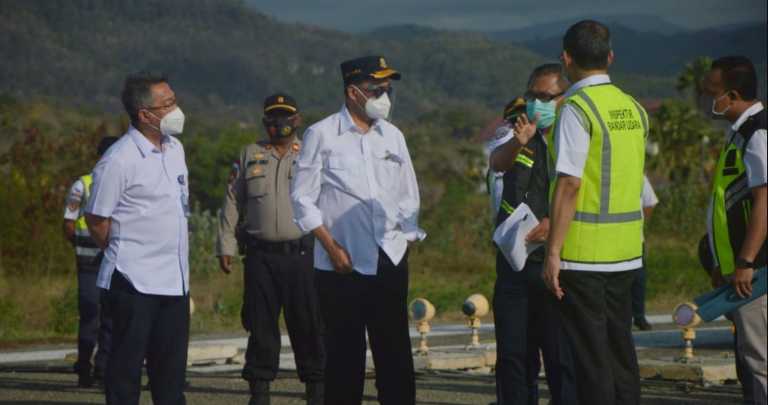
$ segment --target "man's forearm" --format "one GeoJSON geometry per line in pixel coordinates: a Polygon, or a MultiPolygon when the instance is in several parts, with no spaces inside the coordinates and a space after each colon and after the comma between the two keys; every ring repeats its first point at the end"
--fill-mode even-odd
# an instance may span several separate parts
{"type": "Polygon", "coordinates": [[[576,202],[581,182],[579,178],[571,176],[559,176],[556,182],[552,203],[550,207],[550,226],[549,237],[547,241],[547,254],[559,256],[568,230],[575,213],[576,202]]]}
{"type": "Polygon", "coordinates": [[[754,261],[760,249],[765,242],[768,231],[768,199],[766,195],[766,186],[764,186],[753,189],[753,203],[751,211],[750,221],[747,225],[746,236],[738,256],[748,261],[754,261]]]}
{"type": "Polygon", "coordinates": [[[330,252],[335,246],[335,242],[332,236],[325,226],[322,225],[312,230],[312,232],[318,241],[319,240],[326,251],[326,252],[330,252]]]}
{"type": "Polygon", "coordinates": [[[111,223],[111,219],[88,214],[86,214],[86,221],[91,237],[98,246],[102,249],[106,249],[109,237],[109,231],[111,223]]]}
{"type": "Polygon", "coordinates": [[[493,151],[490,158],[490,166],[493,171],[501,172],[510,170],[514,165],[515,160],[520,151],[523,147],[516,138],[512,138],[507,142],[493,151]]]}

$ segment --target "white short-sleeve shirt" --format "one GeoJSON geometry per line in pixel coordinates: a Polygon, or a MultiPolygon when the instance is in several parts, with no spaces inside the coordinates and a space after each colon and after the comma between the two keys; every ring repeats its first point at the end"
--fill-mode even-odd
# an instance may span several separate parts
{"type": "Polygon", "coordinates": [[[175,137],[164,137],[161,150],[154,146],[144,135],[131,126],[126,134],[121,137],[98,162],[93,173],[93,185],[85,213],[112,219],[108,243],[97,280],[99,287],[109,289],[114,269],[118,271],[140,292],[148,294],[177,296],[189,294],[188,234],[188,173],[182,144],[175,137]]]}

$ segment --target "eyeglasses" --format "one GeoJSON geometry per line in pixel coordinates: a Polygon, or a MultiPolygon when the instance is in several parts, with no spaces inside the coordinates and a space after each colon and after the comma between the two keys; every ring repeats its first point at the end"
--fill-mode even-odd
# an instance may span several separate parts
{"type": "Polygon", "coordinates": [[[527,101],[539,100],[543,102],[549,102],[563,95],[564,91],[556,94],[542,93],[532,91],[528,90],[524,95],[524,99],[527,101]]]}
{"type": "Polygon", "coordinates": [[[377,86],[369,83],[369,84],[357,86],[364,91],[371,94],[378,99],[382,94],[387,93],[390,97],[394,89],[390,84],[383,84],[377,86]]]}
{"type": "Polygon", "coordinates": [[[174,99],[163,105],[159,106],[152,106],[144,107],[145,109],[150,110],[166,109],[176,105],[177,101],[174,97],[174,99]]]}

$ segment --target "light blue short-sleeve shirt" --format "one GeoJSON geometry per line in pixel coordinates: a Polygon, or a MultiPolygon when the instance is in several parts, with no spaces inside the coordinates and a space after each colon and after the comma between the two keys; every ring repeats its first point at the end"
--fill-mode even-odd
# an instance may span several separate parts
{"type": "Polygon", "coordinates": [[[135,128],[129,127],[128,132],[115,143],[96,165],[93,172],[93,183],[86,213],[111,219],[108,243],[97,280],[98,287],[109,289],[113,273],[116,269],[140,292],[147,294],[177,296],[189,294],[188,234],[189,196],[188,173],[182,144],[175,137],[164,137],[160,150],[135,128]]]}

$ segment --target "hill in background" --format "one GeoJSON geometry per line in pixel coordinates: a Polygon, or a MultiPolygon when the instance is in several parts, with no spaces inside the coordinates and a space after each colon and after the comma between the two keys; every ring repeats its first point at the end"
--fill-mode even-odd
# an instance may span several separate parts
{"type": "MultiPolygon", "coordinates": [[[[262,98],[275,91],[286,91],[295,95],[304,110],[326,113],[336,110],[341,102],[341,83],[337,66],[341,60],[367,54],[384,54],[392,66],[402,70],[404,80],[397,85],[396,118],[410,119],[445,107],[476,106],[498,110],[513,96],[520,93],[532,68],[548,60],[521,45],[502,43],[477,33],[442,31],[412,27],[407,30],[385,29],[366,34],[351,34],[304,25],[282,23],[251,9],[238,0],[75,0],[54,2],[43,0],[0,0],[0,78],[0,92],[21,100],[41,98],[113,112],[120,110],[119,92],[126,73],[143,69],[158,70],[168,73],[184,107],[211,120],[234,118],[255,122],[260,114],[262,98]]],[[[672,77],[643,73],[615,74],[615,80],[641,99],[674,95],[672,77]]]]}

